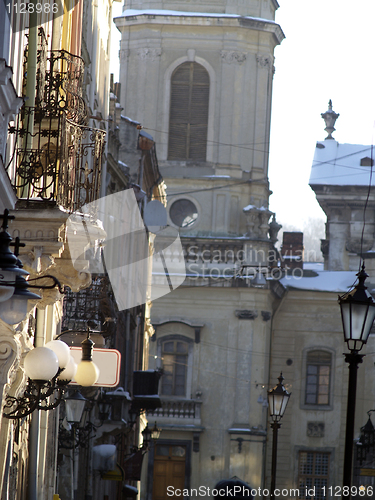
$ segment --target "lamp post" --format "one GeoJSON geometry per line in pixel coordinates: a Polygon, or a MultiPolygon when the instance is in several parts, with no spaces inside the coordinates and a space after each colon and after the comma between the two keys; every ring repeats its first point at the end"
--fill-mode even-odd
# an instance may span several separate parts
{"type": "Polygon", "coordinates": [[[367,342],[375,316],[375,302],[364,284],[365,281],[368,276],[363,263],[361,271],[357,274],[358,278],[358,284],[349,292],[338,298],[339,302],[343,326],[344,338],[350,352],[344,354],[345,360],[349,365],[349,376],[345,441],[343,479],[343,486],[349,487],[348,494],[344,496],[346,500],[350,500],[351,496],[353,445],[356,396],[357,378],[357,372],[358,366],[363,360],[364,355],[358,353],[367,342]]]}
{"type": "Polygon", "coordinates": [[[281,426],[280,421],[283,416],[291,394],[285,388],[283,384],[284,379],[281,372],[278,378],[279,382],[273,389],[268,391],[268,400],[270,416],[272,420],[270,425],[273,431],[272,454],[271,483],[271,489],[270,496],[272,500],[274,500],[275,496],[276,473],[277,457],[277,446],[278,430],[281,426]]]}
{"type": "Polygon", "coordinates": [[[154,427],[150,429],[147,424],[145,428],[142,432],[143,439],[143,443],[142,447],[146,449],[147,449],[151,440],[155,441],[159,439],[161,431],[162,430],[157,427],[157,425],[155,421],[154,427]]]}

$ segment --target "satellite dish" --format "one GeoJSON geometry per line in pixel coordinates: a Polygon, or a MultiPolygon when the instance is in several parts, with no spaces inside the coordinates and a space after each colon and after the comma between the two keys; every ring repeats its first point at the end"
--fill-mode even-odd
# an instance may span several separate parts
{"type": "Polygon", "coordinates": [[[143,219],[145,224],[150,232],[156,233],[158,232],[167,225],[167,212],[165,207],[160,201],[156,200],[152,200],[145,206],[144,210],[143,219]]]}

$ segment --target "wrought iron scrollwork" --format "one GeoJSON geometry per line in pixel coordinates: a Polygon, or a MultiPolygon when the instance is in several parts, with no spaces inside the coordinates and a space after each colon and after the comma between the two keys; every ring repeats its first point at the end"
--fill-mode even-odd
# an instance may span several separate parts
{"type": "Polygon", "coordinates": [[[68,119],[73,121],[78,124],[83,125],[87,123],[88,117],[87,108],[83,96],[84,67],[84,63],[83,59],[64,50],[51,51],[48,60],[49,66],[49,70],[46,74],[45,97],[46,107],[51,110],[58,112],[62,110],[66,113],[68,119]]]}
{"type": "Polygon", "coordinates": [[[86,448],[89,444],[89,440],[95,437],[95,433],[97,429],[97,426],[88,421],[84,427],[75,426],[77,424],[71,424],[69,430],[60,423],[59,430],[58,438],[58,442],[59,448],[66,449],[74,449],[78,447],[86,448]]]}
{"type": "Polygon", "coordinates": [[[6,398],[3,410],[3,416],[9,419],[18,419],[23,418],[29,415],[36,409],[47,411],[56,408],[60,403],[67,384],[57,381],[57,377],[62,372],[59,370],[55,377],[51,380],[46,382],[42,381],[32,381],[29,379],[23,395],[17,398],[9,395],[6,398]],[[54,394],[54,400],[50,402],[49,399],[54,394]]]}
{"type": "Polygon", "coordinates": [[[63,303],[63,310],[62,331],[84,331],[88,321],[92,323],[94,330],[100,330],[103,335],[110,335],[115,328],[115,324],[112,320],[116,315],[116,308],[112,290],[107,276],[93,275],[92,282],[90,286],[78,292],[73,292],[69,289],[66,290],[63,303]]]}
{"type": "Polygon", "coordinates": [[[83,94],[84,68],[83,59],[64,50],[46,52],[47,44],[43,29],[39,28],[39,34],[37,68],[37,82],[35,106],[29,107],[26,102],[16,120],[9,128],[9,133],[12,138],[13,152],[6,170],[18,197],[28,200],[35,199],[54,202],[62,206],[68,211],[75,211],[85,204],[95,200],[99,197],[100,178],[106,131],[88,127],[88,113],[83,94]]]}
{"type": "Polygon", "coordinates": [[[13,185],[19,197],[29,199],[37,198],[47,201],[55,201],[69,211],[76,210],[86,203],[93,201],[99,197],[101,167],[105,141],[105,131],[79,125],[67,119],[65,114],[61,110],[57,116],[51,115],[38,108],[25,108],[19,116],[15,125],[9,128],[10,134],[15,134],[15,143],[19,145],[16,149],[7,168],[9,168],[13,160],[17,163],[13,185]],[[28,120],[34,120],[33,134],[27,124],[28,120]],[[32,148],[28,147],[27,137],[31,137],[32,148]]]}

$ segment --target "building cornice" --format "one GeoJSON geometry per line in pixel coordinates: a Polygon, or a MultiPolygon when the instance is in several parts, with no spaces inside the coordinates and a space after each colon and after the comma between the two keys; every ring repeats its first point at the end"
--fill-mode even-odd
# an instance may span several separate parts
{"type": "Polygon", "coordinates": [[[118,29],[121,31],[128,26],[132,25],[153,24],[190,26],[201,26],[206,27],[211,26],[222,27],[237,27],[251,29],[268,32],[274,35],[277,44],[281,43],[285,36],[281,28],[276,22],[267,19],[229,14],[214,14],[208,13],[153,10],[154,9],[142,10],[130,10],[123,11],[122,16],[115,18],[114,21],[118,29]]]}

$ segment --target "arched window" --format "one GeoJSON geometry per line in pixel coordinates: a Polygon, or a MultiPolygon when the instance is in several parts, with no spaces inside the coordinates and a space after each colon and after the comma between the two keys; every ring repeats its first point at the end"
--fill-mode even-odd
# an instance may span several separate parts
{"type": "Polygon", "coordinates": [[[188,343],[177,339],[172,340],[166,340],[162,342],[162,361],[163,375],[161,379],[162,384],[161,395],[186,396],[187,379],[188,355],[189,351],[188,347],[188,343]]]}
{"type": "Polygon", "coordinates": [[[209,74],[203,66],[195,62],[185,62],[176,68],[172,75],[171,84],[170,118],[169,127],[168,160],[185,160],[206,161],[207,136],[209,93],[209,74]]]}
{"type": "Polygon", "coordinates": [[[330,394],[332,359],[331,353],[321,350],[315,350],[307,353],[306,362],[306,381],[305,404],[308,405],[329,405],[330,401],[330,394]]]}

